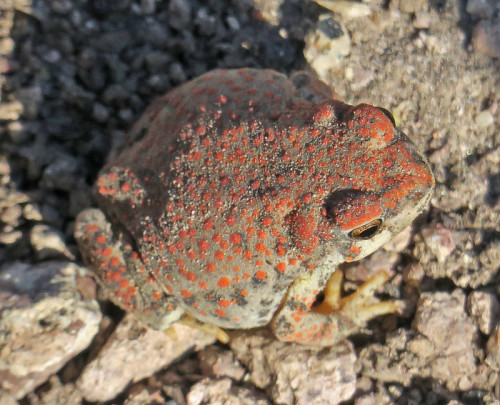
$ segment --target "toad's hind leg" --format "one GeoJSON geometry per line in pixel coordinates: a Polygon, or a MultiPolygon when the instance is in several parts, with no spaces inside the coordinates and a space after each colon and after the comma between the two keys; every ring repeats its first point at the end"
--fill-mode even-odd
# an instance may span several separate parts
{"type": "Polygon", "coordinates": [[[126,232],[117,230],[106,218],[103,212],[98,209],[87,209],[79,214],[75,226],[75,236],[81,249],[85,263],[91,268],[97,277],[98,284],[106,291],[106,296],[116,304],[125,310],[133,313],[146,325],[153,328],[162,330],[168,328],[182,316],[183,310],[179,308],[175,299],[164,291],[164,287],[157,281],[153,270],[149,269],[141,259],[140,255],[134,248],[126,232]]]}
{"type": "Polygon", "coordinates": [[[397,312],[401,309],[401,303],[396,301],[388,302],[380,302],[372,304],[365,302],[372,300],[374,292],[390,277],[385,271],[381,271],[367,281],[354,293],[344,298],[341,297],[341,288],[343,276],[341,271],[337,270],[329,279],[324,290],[324,299],[322,303],[316,306],[310,296],[315,289],[314,280],[302,279],[295,282],[290,288],[281,309],[273,321],[272,326],[277,337],[281,340],[317,346],[330,346],[358,331],[371,319],[380,315],[397,312]]]}

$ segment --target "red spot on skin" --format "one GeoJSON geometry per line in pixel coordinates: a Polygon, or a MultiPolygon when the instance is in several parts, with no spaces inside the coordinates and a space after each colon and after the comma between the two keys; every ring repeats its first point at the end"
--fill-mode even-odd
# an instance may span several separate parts
{"type": "Polygon", "coordinates": [[[122,192],[127,193],[129,191],[130,191],[131,186],[130,185],[128,182],[126,182],[122,184],[121,187],[122,192]]]}
{"type": "Polygon", "coordinates": [[[279,272],[284,272],[286,269],[286,264],[284,262],[280,262],[277,266],[278,267],[276,267],[279,272]]]}
{"type": "Polygon", "coordinates": [[[241,244],[241,238],[240,234],[236,233],[234,233],[230,235],[229,239],[231,243],[236,244],[241,244]]]}
{"type": "Polygon", "coordinates": [[[203,282],[201,280],[198,284],[198,285],[202,290],[206,290],[208,287],[206,283],[207,282],[203,282]]]}
{"type": "Polygon", "coordinates": [[[199,241],[198,242],[198,248],[202,251],[208,251],[209,249],[209,242],[207,240],[203,239],[199,241]]]}
{"type": "Polygon", "coordinates": [[[190,298],[191,297],[191,293],[187,290],[184,289],[182,290],[181,291],[182,296],[186,298],[190,298]]]}
{"type": "Polygon", "coordinates": [[[108,257],[111,256],[112,252],[111,248],[107,247],[105,249],[104,247],[102,254],[104,257],[108,257]]]}
{"type": "Polygon", "coordinates": [[[213,263],[208,263],[206,267],[206,271],[209,272],[214,272],[216,269],[216,265],[213,263]]]}
{"type": "Polygon", "coordinates": [[[298,211],[295,211],[288,215],[285,219],[290,228],[293,235],[295,244],[304,254],[308,254],[312,253],[319,243],[319,237],[315,233],[316,229],[316,225],[313,217],[309,215],[305,216],[298,211]]]}
{"type": "Polygon", "coordinates": [[[196,275],[194,273],[190,272],[188,272],[186,276],[187,279],[191,282],[197,281],[196,280],[196,275]]]}
{"type": "Polygon", "coordinates": [[[106,236],[104,235],[98,235],[96,239],[96,243],[99,244],[105,244],[106,242],[106,236]]]}
{"type": "Polygon", "coordinates": [[[273,220],[272,217],[268,216],[264,217],[263,217],[261,221],[262,225],[267,226],[271,226],[273,224],[273,220]]]}
{"type": "Polygon", "coordinates": [[[215,310],[215,313],[220,317],[225,317],[226,315],[225,311],[223,311],[223,310],[219,308],[215,310]]]}
{"type": "Polygon", "coordinates": [[[218,305],[222,307],[227,307],[231,305],[231,301],[226,299],[221,299],[220,301],[219,299],[218,305]]]}
{"type": "Polygon", "coordinates": [[[257,243],[255,246],[255,250],[260,253],[264,252],[265,250],[265,245],[262,243],[257,243]]]}
{"type": "Polygon", "coordinates": [[[263,280],[267,278],[267,273],[263,271],[260,271],[260,270],[255,273],[255,277],[260,280],[263,280]]]}
{"type": "Polygon", "coordinates": [[[222,288],[228,287],[230,286],[230,282],[229,278],[225,277],[221,277],[218,281],[217,285],[222,288]]]}
{"type": "Polygon", "coordinates": [[[228,215],[226,219],[226,224],[229,226],[234,226],[236,223],[236,217],[233,215],[228,215]]]}
{"type": "Polygon", "coordinates": [[[216,251],[214,256],[216,260],[220,261],[224,260],[225,254],[224,256],[224,252],[220,251],[216,251]]]}
{"type": "Polygon", "coordinates": [[[120,260],[116,257],[112,257],[109,262],[110,266],[115,267],[119,266],[120,264],[120,260]]]}
{"type": "Polygon", "coordinates": [[[204,221],[203,225],[203,229],[208,230],[212,230],[214,227],[214,219],[211,218],[204,221]]]}

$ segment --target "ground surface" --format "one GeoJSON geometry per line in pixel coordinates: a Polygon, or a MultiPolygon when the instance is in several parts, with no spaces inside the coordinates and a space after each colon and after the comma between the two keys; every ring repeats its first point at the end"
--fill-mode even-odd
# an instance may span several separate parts
{"type": "MultiPolygon", "coordinates": [[[[0,136],[0,262],[7,266],[15,261],[38,264],[50,259],[80,260],[72,235],[74,216],[92,203],[90,188],[114,141],[119,139],[153,99],[180,83],[216,67],[266,67],[287,73],[313,67],[350,104],[365,102],[392,110],[400,127],[428,155],[438,183],[430,209],[402,239],[358,265],[344,269],[351,286],[379,268],[392,268],[394,277],[385,293],[409,303],[404,315],[376,321],[345,350],[343,364],[352,364],[352,386],[337,397],[318,392],[319,403],[376,404],[499,404],[500,337],[498,303],[500,299],[500,167],[499,60],[491,50],[486,52],[473,28],[490,23],[498,45],[498,1],[365,1],[371,14],[351,19],[346,12],[325,17],[344,24],[352,44],[335,44],[328,62],[315,64],[311,56],[321,41],[312,37],[321,15],[330,11],[309,1],[193,0],[118,0],[110,2],[98,0],[0,0],[0,45],[2,81],[0,136]]],[[[166,403],[170,400],[187,403],[314,403],[300,392],[300,378],[283,384],[278,363],[287,358],[264,333],[256,344],[237,334],[229,347],[218,345],[186,358],[154,377],[132,385],[112,403],[166,403]],[[275,366],[268,381],[259,378],[250,353],[258,346],[260,355],[275,366]],[[241,372],[217,374],[208,358],[229,356],[241,372]]],[[[42,387],[20,400],[21,404],[82,403],[82,393],[73,384],[93,353],[84,352],[42,387]]],[[[112,324],[122,315],[104,305],[106,318],[112,324]]],[[[331,353],[312,356],[327,362],[331,353]]],[[[302,363],[321,370],[322,363],[302,363]]],[[[320,381],[312,376],[309,384],[320,381]]]]}

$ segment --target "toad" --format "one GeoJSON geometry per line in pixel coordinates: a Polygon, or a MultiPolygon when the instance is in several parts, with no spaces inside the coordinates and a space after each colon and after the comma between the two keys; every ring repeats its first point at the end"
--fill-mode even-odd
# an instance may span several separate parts
{"type": "Polygon", "coordinates": [[[85,210],[76,218],[75,235],[85,261],[94,271],[100,285],[114,302],[152,328],[167,329],[175,322],[186,317],[222,328],[245,329],[269,325],[279,340],[319,346],[332,345],[361,328],[373,317],[397,311],[397,302],[372,302],[372,294],[389,278],[386,272],[377,273],[350,296],[341,297],[342,273],[337,269],[342,263],[360,260],[390,240],[413,221],[426,206],[432,194],[434,178],[426,158],[396,126],[392,115],[385,109],[365,104],[351,106],[333,98],[325,86],[303,74],[288,77],[272,70],[240,69],[209,72],[171,91],[149,107],[121,145],[113,150],[95,185],[95,195],[99,208],[85,210]]]}

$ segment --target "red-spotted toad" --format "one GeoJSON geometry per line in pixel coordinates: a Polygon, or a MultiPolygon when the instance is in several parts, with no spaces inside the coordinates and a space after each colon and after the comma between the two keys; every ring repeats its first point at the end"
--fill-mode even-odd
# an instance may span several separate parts
{"type": "Polygon", "coordinates": [[[153,104],[130,132],[124,146],[114,151],[110,161],[101,171],[95,189],[99,209],[89,209],[79,214],[75,233],[84,257],[113,301],[152,327],[164,330],[184,315],[225,328],[250,328],[270,324],[278,339],[313,345],[331,345],[362,327],[372,317],[397,310],[396,303],[367,304],[363,301],[388,277],[382,271],[345,299],[340,297],[341,273],[335,271],[339,264],[364,258],[404,229],[425,207],[431,196],[434,180],[427,160],[395,125],[393,118],[386,110],[365,104],[350,106],[326,96],[323,86],[298,74],[293,80],[272,70],[214,70],[173,90],[153,104]],[[322,291],[325,298],[319,306],[315,301],[322,291]]]}

